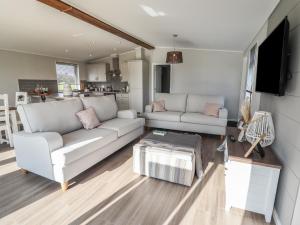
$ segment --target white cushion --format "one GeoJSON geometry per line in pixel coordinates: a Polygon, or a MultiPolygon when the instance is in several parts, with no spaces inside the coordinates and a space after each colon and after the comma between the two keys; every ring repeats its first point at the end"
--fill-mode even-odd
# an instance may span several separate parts
{"type": "Polygon", "coordinates": [[[110,129],[116,131],[117,131],[119,137],[120,137],[130,132],[143,126],[144,126],[145,122],[146,121],[142,118],[132,119],[119,118],[115,118],[115,119],[110,120],[103,123],[100,127],[101,128],[110,129]]]}
{"type": "Polygon", "coordinates": [[[187,103],[186,112],[204,112],[205,104],[208,103],[215,103],[220,105],[222,109],[223,106],[224,108],[224,97],[218,96],[206,96],[194,94],[189,94],[187,98],[187,103]]]}
{"type": "Polygon", "coordinates": [[[185,112],[186,107],[186,103],[187,95],[185,94],[176,94],[160,93],[156,93],[155,96],[155,101],[164,100],[165,104],[165,109],[169,111],[185,112]]]}
{"type": "Polygon", "coordinates": [[[113,141],[117,139],[117,132],[107,129],[96,128],[91,130],[82,129],[66,134],[62,136],[64,146],[61,148],[56,150],[51,153],[52,163],[59,165],[65,165],[70,163],[81,158],[86,155],[91,153],[97,150],[113,141]]]}
{"type": "Polygon", "coordinates": [[[57,132],[63,134],[71,132],[79,129],[83,127],[79,119],[77,118],[76,113],[84,109],[81,101],[79,98],[69,100],[48,102],[42,103],[37,103],[22,105],[18,105],[18,112],[20,116],[22,124],[24,125],[24,130],[31,133],[38,132],[57,132]]]}
{"type": "Polygon", "coordinates": [[[100,121],[101,122],[115,118],[117,115],[118,108],[116,103],[114,95],[108,95],[106,96],[92,97],[82,98],[82,101],[85,108],[93,107],[96,113],[98,118],[100,121]]]}
{"type": "Polygon", "coordinates": [[[191,123],[195,123],[204,125],[221,126],[226,126],[227,122],[227,120],[226,119],[222,119],[211,116],[209,116],[199,113],[185,113],[181,116],[181,120],[182,122],[191,123]]]}
{"type": "Polygon", "coordinates": [[[156,112],[148,113],[144,113],[144,115],[146,119],[155,120],[172,121],[178,122],[180,121],[180,117],[182,114],[182,112],[175,112],[168,111],[164,112],[156,112]]]}
{"type": "Polygon", "coordinates": [[[137,111],[133,109],[129,109],[131,110],[122,110],[118,111],[117,116],[119,118],[135,119],[137,118],[137,111]]]}

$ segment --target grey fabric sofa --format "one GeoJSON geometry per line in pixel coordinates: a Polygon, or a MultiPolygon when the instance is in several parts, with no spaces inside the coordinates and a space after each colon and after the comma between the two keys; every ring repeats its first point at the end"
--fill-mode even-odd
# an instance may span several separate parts
{"type": "Polygon", "coordinates": [[[118,111],[114,96],[105,96],[101,97],[92,97],[53,102],[39,103],[25,105],[21,105],[17,108],[24,127],[24,132],[20,132],[14,135],[14,140],[17,163],[18,166],[23,169],[61,183],[63,191],[67,189],[68,181],[79,174],[105,158],[143,134],[144,130],[144,118],[137,118],[136,111],[132,110],[118,111]],[[91,106],[94,108],[99,119],[104,122],[100,127],[90,130],[85,130],[75,113],[91,106]]]}
{"type": "Polygon", "coordinates": [[[194,94],[176,94],[156,93],[155,100],[164,100],[165,104],[166,112],[152,112],[152,105],[147,105],[145,109],[144,117],[146,118],[146,126],[149,127],[177,130],[192,132],[212,134],[219,135],[225,135],[226,131],[228,111],[224,106],[224,97],[218,96],[205,96],[194,94]],[[206,103],[215,103],[220,104],[219,117],[208,116],[203,114],[204,107],[206,103]]]}

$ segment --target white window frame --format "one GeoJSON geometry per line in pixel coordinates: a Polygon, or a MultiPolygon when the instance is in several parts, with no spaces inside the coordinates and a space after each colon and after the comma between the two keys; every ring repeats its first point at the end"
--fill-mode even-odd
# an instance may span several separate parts
{"type": "MultiPolygon", "coordinates": [[[[74,63],[70,62],[56,61],[55,64],[55,68],[57,80],[57,85],[59,86],[58,77],[56,66],[59,64],[60,65],[67,65],[74,66],[76,69],[75,87],[75,88],[72,89],[78,89],[79,91],[80,87],[80,79],[79,68],[79,64],[74,63]]],[[[62,91],[61,89],[60,91],[58,86],[58,92],[62,92],[62,91]]]]}
{"type": "Polygon", "coordinates": [[[252,99],[252,95],[254,91],[255,87],[255,85],[254,83],[256,79],[257,62],[258,46],[256,42],[251,48],[249,52],[248,59],[246,75],[244,90],[244,101],[249,95],[249,100],[251,104],[252,99]],[[252,73],[252,78],[250,82],[251,87],[248,90],[247,86],[250,73],[252,73]],[[252,56],[254,61],[251,65],[252,56]],[[251,67],[252,64],[252,69],[251,67]]]}

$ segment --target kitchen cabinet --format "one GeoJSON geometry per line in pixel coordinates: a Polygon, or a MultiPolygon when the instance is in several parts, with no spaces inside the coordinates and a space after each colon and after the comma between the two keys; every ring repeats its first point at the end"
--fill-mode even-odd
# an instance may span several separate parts
{"type": "Polygon", "coordinates": [[[129,94],[127,93],[117,93],[116,96],[116,100],[118,107],[119,110],[125,110],[129,109],[129,94]]]}
{"type": "Polygon", "coordinates": [[[87,64],[88,80],[88,81],[97,82],[106,82],[107,64],[105,63],[97,63],[93,64],[87,64]]]}
{"type": "Polygon", "coordinates": [[[128,61],[128,80],[130,92],[129,95],[129,108],[131,109],[135,109],[139,114],[144,112],[145,105],[149,103],[149,67],[147,62],[142,60],[136,60],[132,61],[128,61]]]}
{"type": "Polygon", "coordinates": [[[127,79],[129,78],[128,73],[128,64],[127,62],[123,62],[121,65],[120,71],[121,69],[122,82],[126,82],[130,81],[127,79]]]}

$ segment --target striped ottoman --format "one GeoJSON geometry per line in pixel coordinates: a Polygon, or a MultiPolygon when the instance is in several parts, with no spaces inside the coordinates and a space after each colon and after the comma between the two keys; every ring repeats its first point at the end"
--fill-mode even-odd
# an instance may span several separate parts
{"type": "MultiPolygon", "coordinates": [[[[150,145],[141,140],[138,144],[134,145],[133,150],[133,171],[136,173],[163,180],[188,186],[191,186],[194,178],[195,172],[195,154],[194,149],[185,149],[175,148],[170,145],[169,146],[164,144],[160,145],[156,144],[156,146],[150,145]]],[[[201,138],[197,143],[201,144],[201,138]]]]}

